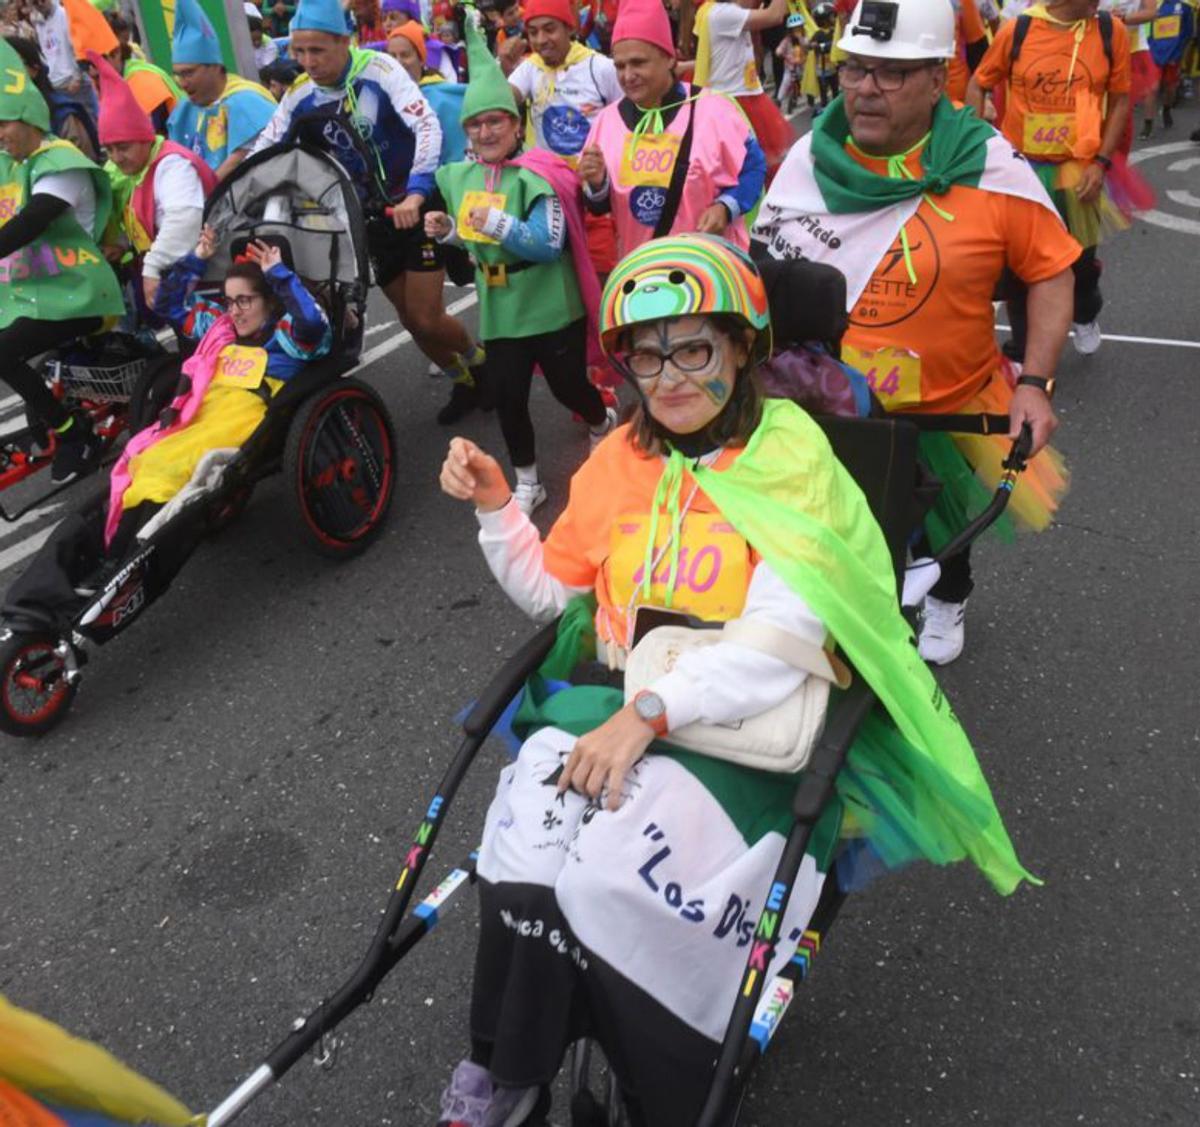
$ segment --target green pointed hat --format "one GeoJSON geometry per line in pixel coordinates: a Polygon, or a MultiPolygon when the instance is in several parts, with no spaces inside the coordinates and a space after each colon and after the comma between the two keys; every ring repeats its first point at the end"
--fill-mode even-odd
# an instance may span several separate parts
{"type": "Polygon", "coordinates": [[[50,132],[50,113],[46,102],[35,86],[18,54],[4,39],[0,38],[0,83],[0,121],[22,121],[44,132],[50,132]]]}
{"type": "Polygon", "coordinates": [[[469,81],[463,100],[460,115],[460,124],[488,110],[499,110],[520,117],[512,90],[499,64],[488,49],[486,42],[476,23],[477,15],[474,6],[468,6],[466,10],[465,28],[469,81]]]}

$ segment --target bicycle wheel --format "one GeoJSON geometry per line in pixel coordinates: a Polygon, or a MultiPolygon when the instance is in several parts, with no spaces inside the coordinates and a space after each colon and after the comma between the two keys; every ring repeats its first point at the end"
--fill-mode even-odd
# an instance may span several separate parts
{"type": "Polygon", "coordinates": [[[74,697],[77,686],[66,679],[66,661],[56,650],[59,641],[49,634],[13,634],[0,644],[0,731],[19,737],[42,735],[55,727],[65,715],[74,697]]]}

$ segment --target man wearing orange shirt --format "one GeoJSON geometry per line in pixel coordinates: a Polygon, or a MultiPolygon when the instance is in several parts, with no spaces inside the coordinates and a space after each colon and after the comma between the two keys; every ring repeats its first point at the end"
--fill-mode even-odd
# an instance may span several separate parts
{"type": "MultiPolygon", "coordinates": [[[[1015,19],[1004,23],[969,83],[966,102],[983,116],[985,92],[1005,83],[1007,87],[1002,132],[1015,148],[1028,157],[1084,251],[1074,266],[1074,341],[1077,352],[1093,354],[1102,342],[1097,318],[1102,307],[1096,247],[1106,229],[1125,225],[1105,192],[1105,177],[1112,172],[1129,114],[1130,44],[1125,25],[1107,12],[1098,14],[1098,0],[1055,0],[1045,5],[1036,4],[1015,19]]],[[[1025,293],[1023,285],[1006,280],[1005,288],[1013,334],[1009,354],[1021,361],[1025,347],[1025,293]]],[[[1125,174],[1123,160],[1115,173],[1125,174]]]]}
{"type": "MultiPolygon", "coordinates": [[[[765,199],[755,232],[775,257],[804,257],[837,266],[847,278],[849,325],[842,356],[868,375],[878,399],[889,412],[954,413],[1007,412],[1014,438],[1026,422],[1033,430],[1035,452],[1043,449],[1058,423],[1050,402],[1055,370],[1071,316],[1071,265],[1080,252],[1028,164],[1002,137],[968,110],[956,110],[945,95],[946,65],[955,50],[955,22],[950,0],[861,0],[839,45],[848,55],[839,72],[842,92],[789,154],[765,199]],[[993,287],[1008,266],[1029,288],[1029,325],[1025,371],[1017,380],[996,347],[992,301],[993,287]]],[[[940,505],[941,528],[926,525],[935,550],[948,538],[974,477],[963,460],[985,481],[1000,461],[990,440],[958,445],[942,434],[922,439],[923,454],[946,486],[940,505]]],[[[964,554],[947,562],[926,600],[920,642],[921,656],[940,665],[955,659],[963,647],[963,611],[972,587],[969,557],[964,554]]],[[[1045,526],[1064,483],[1061,464],[1049,450],[1034,461],[1013,498],[1014,511],[1033,527],[1045,526]]]]}

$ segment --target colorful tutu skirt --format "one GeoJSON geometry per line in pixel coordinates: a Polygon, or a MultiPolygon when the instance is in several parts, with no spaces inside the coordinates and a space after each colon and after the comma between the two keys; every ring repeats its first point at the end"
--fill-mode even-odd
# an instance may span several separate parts
{"type": "Polygon", "coordinates": [[[1084,248],[1096,246],[1114,234],[1129,228],[1136,213],[1150,209],[1155,203],[1155,195],[1149,183],[1130,166],[1124,154],[1115,152],[1098,198],[1090,203],[1081,204],[1075,192],[1085,166],[1085,162],[1070,160],[1055,163],[1030,160],[1032,167],[1052,197],[1070,232],[1084,248]]]}
{"type": "MultiPolygon", "coordinates": [[[[942,491],[925,521],[925,532],[935,553],[956,535],[989,503],[1004,472],[1002,464],[1012,445],[1005,435],[970,435],[946,433],[921,433],[920,453],[923,464],[942,482],[942,491]]],[[[1011,542],[1018,531],[1039,532],[1049,526],[1069,485],[1069,475],[1060,452],[1048,446],[1030,461],[1018,480],[1004,515],[992,527],[989,533],[1011,542]]],[[[1008,376],[1012,370],[1006,365],[1005,373],[996,376],[962,409],[962,413],[1008,414],[1013,392],[1008,376]]]]}

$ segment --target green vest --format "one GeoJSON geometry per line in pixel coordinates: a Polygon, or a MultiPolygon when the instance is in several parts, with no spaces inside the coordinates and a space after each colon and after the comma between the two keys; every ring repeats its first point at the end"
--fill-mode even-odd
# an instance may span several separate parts
{"type": "Polygon", "coordinates": [[[96,243],[111,214],[111,188],[107,175],[70,143],[51,136],[25,161],[17,163],[0,151],[0,224],[24,208],[37,182],[45,175],[83,169],[91,176],[97,202],[93,230],[85,231],[71,211],[64,212],[36,239],[0,261],[0,330],[22,317],[43,321],[60,321],[74,318],[118,316],[126,312],[118,280],[96,243]]]}
{"type": "MultiPolygon", "coordinates": [[[[570,253],[566,250],[556,261],[531,264],[492,241],[474,241],[469,237],[475,234],[464,221],[470,206],[482,206],[485,202],[485,167],[475,162],[461,161],[441,166],[436,174],[437,183],[466,247],[476,261],[476,281],[480,304],[480,337],[485,341],[498,338],[527,337],[560,330],[586,315],[570,253]],[[489,284],[487,266],[508,265],[523,264],[523,269],[506,275],[506,285],[489,284]],[[468,201],[470,192],[479,194],[468,201]]],[[[504,202],[492,200],[490,204],[520,219],[524,219],[538,199],[555,194],[548,182],[525,168],[504,166],[496,190],[504,202]]]]}

